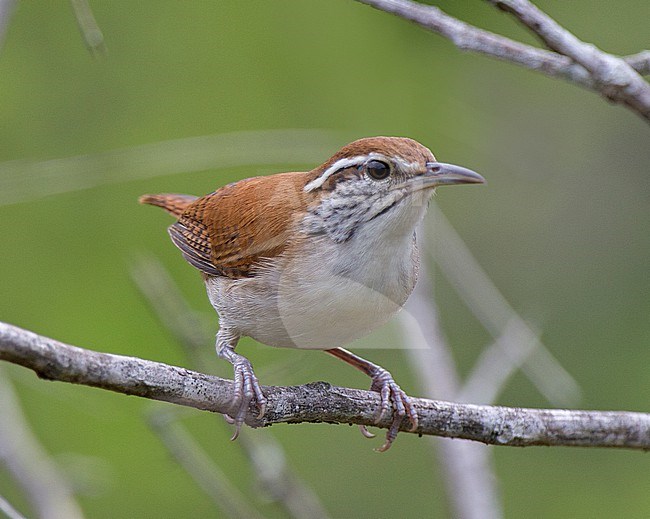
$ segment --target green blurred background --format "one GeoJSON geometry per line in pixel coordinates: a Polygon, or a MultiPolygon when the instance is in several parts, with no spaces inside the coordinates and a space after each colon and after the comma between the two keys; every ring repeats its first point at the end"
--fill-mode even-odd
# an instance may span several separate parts
{"type": "MultiPolygon", "coordinates": [[[[583,395],[578,407],[650,411],[650,231],[650,134],[648,126],[632,113],[579,88],[505,64],[461,52],[446,41],[415,26],[352,1],[131,1],[91,2],[108,49],[107,57],[94,60],[85,48],[68,1],[18,2],[0,54],[0,214],[2,233],[0,319],[78,346],[188,366],[189,358],[161,326],[128,274],[139,253],[151,253],[168,268],[193,307],[217,324],[198,277],[174,249],[164,230],[171,220],[160,211],[137,205],[137,195],[148,192],[206,193],[233,180],[290,169],[314,167],[347,141],[369,135],[406,135],[427,144],[440,160],[472,167],[488,178],[488,187],[442,190],[436,201],[510,303],[541,330],[544,343],[580,384],[583,395]],[[196,136],[280,129],[324,130],[300,133],[306,142],[273,133],[235,134],[227,146],[239,148],[227,164],[195,161],[190,148],[205,152],[205,141],[176,141],[196,136]],[[137,147],[168,140],[153,151],[137,147]]],[[[172,459],[142,418],[149,411],[167,406],[98,390],[38,380],[31,372],[10,365],[2,373],[13,381],[35,433],[77,486],[87,517],[220,517],[210,501],[172,459]]],[[[380,441],[363,439],[354,428],[326,425],[278,426],[250,433],[277,437],[295,471],[314,488],[333,517],[439,517],[447,514],[440,470],[428,441],[404,434],[384,456],[371,451],[380,441]]],[[[565,448],[492,449],[506,517],[647,517],[650,513],[650,461],[643,453],[565,448]]],[[[618,55],[648,48],[650,4],[645,0],[536,2],[578,36],[618,55]]],[[[265,384],[295,384],[318,380],[364,388],[368,380],[343,364],[318,352],[277,351],[246,340],[240,344],[265,384]]],[[[266,516],[282,517],[282,510],[261,498],[239,444],[228,441],[230,431],[220,418],[196,411],[185,415],[184,422],[231,480],[266,516]]],[[[435,288],[444,328],[462,372],[467,372],[490,338],[442,277],[435,288]]],[[[466,21],[529,42],[533,41],[514,21],[485,3],[442,1],[435,4],[466,21]]],[[[360,351],[390,369],[407,393],[420,392],[401,350],[360,351]]],[[[498,403],[520,406],[549,406],[522,375],[515,376],[498,403]]],[[[0,465],[0,494],[27,514],[32,514],[20,489],[0,465]]],[[[215,357],[212,372],[229,373],[215,357]]],[[[211,353],[213,339],[206,333],[205,352],[211,353]]]]}

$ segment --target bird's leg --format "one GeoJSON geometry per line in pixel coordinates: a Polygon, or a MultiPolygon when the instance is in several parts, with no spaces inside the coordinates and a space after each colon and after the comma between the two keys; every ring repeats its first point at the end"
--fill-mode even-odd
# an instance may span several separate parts
{"type": "Polygon", "coordinates": [[[335,348],[324,351],[344,361],[368,375],[372,381],[370,389],[379,393],[381,397],[381,405],[377,422],[381,421],[384,417],[388,413],[394,408],[392,415],[393,419],[387,433],[384,445],[377,450],[381,452],[385,451],[389,448],[399,432],[399,428],[404,418],[408,416],[411,426],[410,430],[415,431],[418,426],[418,417],[416,409],[407,395],[393,379],[391,374],[387,370],[360,357],[342,348],[335,348]]]}
{"type": "Polygon", "coordinates": [[[232,423],[236,426],[231,440],[235,440],[238,436],[251,402],[255,400],[259,409],[258,419],[262,417],[265,411],[267,401],[262,391],[258,380],[254,373],[251,363],[247,358],[235,352],[235,348],[240,336],[225,328],[220,328],[216,340],[216,350],[219,357],[226,360],[234,366],[234,384],[233,407],[234,411],[232,423]]]}

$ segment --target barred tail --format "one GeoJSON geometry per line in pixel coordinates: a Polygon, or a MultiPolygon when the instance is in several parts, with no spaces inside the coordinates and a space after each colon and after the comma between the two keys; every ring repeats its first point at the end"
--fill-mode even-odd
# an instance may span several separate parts
{"type": "Polygon", "coordinates": [[[160,207],[175,217],[179,217],[192,202],[198,198],[192,195],[176,194],[146,194],[139,197],[139,202],[143,204],[147,204],[160,207]]]}

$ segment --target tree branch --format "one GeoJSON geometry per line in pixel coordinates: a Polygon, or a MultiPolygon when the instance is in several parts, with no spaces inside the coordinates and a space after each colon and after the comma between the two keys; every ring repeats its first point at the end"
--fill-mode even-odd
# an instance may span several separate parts
{"type": "Polygon", "coordinates": [[[447,14],[437,7],[422,4],[409,0],[356,0],[363,3],[413,22],[452,41],[459,49],[474,52],[519,65],[555,78],[562,79],[601,94],[611,101],[623,104],[646,120],[650,122],[650,86],[639,74],[648,73],[649,58],[646,51],[624,58],[620,58],[604,52],[592,45],[582,42],[526,0],[487,0],[492,4],[511,13],[540,37],[552,50],[540,49],[470,25],[447,14]]]}
{"type": "Polygon", "coordinates": [[[540,38],[542,42],[557,53],[567,56],[587,70],[594,81],[598,90],[610,100],[625,104],[650,121],[650,85],[624,60],[602,51],[592,44],[585,43],[562,27],[558,23],[527,0],[487,0],[498,8],[510,13],[540,38]]]}
{"type": "Polygon", "coordinates": [[[631,55],[622,57],[635,71],[642,75],[646,75],[650,74],[650,50],[645,50],[638,53],[631,55]]]}
{"type": "Polygon", "coordinates": [[[0,367],[0,445],[0,464],[4,464],[10,473],[23,490],[35,514],[42,519],[83,519],[83,513],[76,500],[70,484],[65,476],[37,439],[21,410],[18,399],[3,367],[0,367]]]}
{"type": "Polygon", "coordinates": [[[10,18],[15,8],[16,4],[16,0],[0,0],[0,46],[3,44],[5,36],[9,23],[10,18]]]}
{"type": "MultiPolygon", "coordinates": [[[[402,339],[411,368],[422,391],[429,398],[456,398],[462,383],[449,343],[441,327],[440,317],[434,294],[434,275],[429,263],[427,254],[423,254],[416,286],[407,303],[404,311],[399,314],[402,327],[402,339]]],[[[435,449],[446,494],[449,508],[449,515],[458,519],[499,519],[504,516],[497,479],[494,469],[493,451],[484,445],[474,442],[446,441],[432,437],[430,443],[435,449]]],[[[421,224],[418,230],[418,243],[423,253],[428,252],[431,236],[425,225],[421,224]]]]}
{"type": "Polygon", "coordinates": [[[107,50],[103,34],[97,23],[90,6],[87,0],[70,0],[77,22],[78,26],[87,48],[93,57],[102,55],[106,56],[107,50]]]}
{"type": "MultiPolygon", "coordinates": [[[[91,386],[131,395],[222,413],[231,412],[232,381],[156,362],[87,350],[53,340],[5,323],[0,323],[0,359],[32,369],[42,378],[91,386]]],[[[650,414],[631,412],[531,409],[473,405],[421,399],[414,399],[420,418],[420,425],[415,433],[479,441],[488,444],[514,446],[529,446],[534,445],[610,447],[650,450],[650,414]]],[[[379,394],[373,392],[332,386],[322,381],[299,386],[281,387],[263,386],[268,399],[266,415],[258,420],[252,411],[245,422],[253,428],[280,423],[322,422],[331,423],[348,423],[389,428],[390,418],[375,424],[380,402],[379,394]]]]}
{"type": "Polygon", "coordinates": [[[171,455],[185,470],[202,490],[211,498],[218,510],[230,519],[265,519],[249,502],[244,495],[229,480],[225,473],[211,460],[209,455],[203,451],[198,443],[175,419],[170,413],[162,413],[158,412],[150,414],[148,422],[152,429],[165,446],[171,455]]]}
{"type": "MultiPolygon", "coordinates": [[[[566,371],[539,339],[538,334],[514,309],[480,265],[460,236],[436,204],[431,204],[428,211],[430,216],[427,220],[435,238],[422,245],[422,250],[426,249],[433,258],[443,274],[454,287],[460,297],[489,334],[496,340],[500,340],[508,326],[514,325],[520,331],[517,341],[517,349],[532,347],[535,351],[521,366],[522,372],[551,405],[564,407],[574,405],[581,399],[581,390],[574,378],[566,371]],[[434,247],[435,242],[445,246],[434,247]]],[[[503,357],[500,363],[501,376],[508,374],[505,366],[511,362],[503,357]]],[[[490,382],[498,384],[497,377],[493,376],[490,382]]],[[[487,395],[484,387],[480,393],[483,398],[487,395]]],[[[489,404],[494,402],[482,400],[481,403],[489,404]]],[[[452,398],[456,399],[458,395],[454,393],[452,398]]],[[[461,398],[465,402],[472,401],[461,398]]]]}
{"type": "Polygon", "coordinates": [[[18,512],[13,506],[0,495],[0,512],[6,515],[7,519],[27,519],[23,515],[18,512]]]}

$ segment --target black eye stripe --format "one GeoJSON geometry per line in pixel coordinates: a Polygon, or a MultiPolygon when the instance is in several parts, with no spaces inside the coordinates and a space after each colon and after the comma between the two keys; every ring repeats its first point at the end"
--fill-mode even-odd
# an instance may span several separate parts
{"type": "Polygon", "coordinates": [[[353,165],[349,165],[339,169],[330,175],[328,179],[323,182],[322,189],[327,191],[331,191],[341,182],[347,181],[353,178],[360,178],[362,175],[362,165],[357,166],[353,165]]]}
{"type": "Polygon", "coordinates": [[[379,160],[371,160],[355,165],[346,165],[338,169],[334,172],[323,182],[322,189],[327,191],[331,191],[341,182],[347,181],[355,177],[360,178],[365,175],[376,181],[383,180],[389,177],[392,172],[391,168],[386,162],[379,160]]]}

